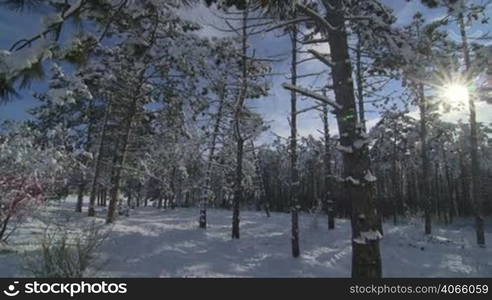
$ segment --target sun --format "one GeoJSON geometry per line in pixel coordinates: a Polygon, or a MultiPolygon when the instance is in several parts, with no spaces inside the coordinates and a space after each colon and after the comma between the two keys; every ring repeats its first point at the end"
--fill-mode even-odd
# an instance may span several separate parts
{"type": "Polygon", "coordinates": [[[467,87],[465,85],[457,83],[447,84],[443,89],[443,95],[445,100],[449,102],[456,103],[466,104],[468,102],[469,98],[469,91],[467,87]]]}

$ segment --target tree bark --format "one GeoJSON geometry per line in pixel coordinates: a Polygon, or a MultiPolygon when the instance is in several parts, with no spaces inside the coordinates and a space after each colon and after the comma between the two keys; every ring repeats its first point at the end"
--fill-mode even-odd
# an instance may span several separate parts
{"type": "MultiPolygon", "coordinates": [[[[290,125],[291,129],[290,144],[290,158],[291,196],[290,194],[291,202],[291,238],[292,254],[294,258],[300,256],[299,237],[298,212],[299,208],[299,204],[298,200],[300,183],[299,182],[299,176],[297,166],[297,94],[295,91],[291,91],[291,116],[290,125]]],[[[298,30],[296,25],[293,25],[291,32],[292,55],[291,64],[291,84],[296,87],[297,81],[297,46],[298,30]]]]}
{"type": "MultiPolygon", "coordinates": [[[[87,127],[87,139],[84,146],[84,150],[88,152],[91,150],[92,142],[92,135],[94,123],[94,121],[91,115],[91,112],[93,108],[94,99],[90,99],[89,106],[87,110],[87,115],[89,119],[89,123],[87,127]]],[[[78,196],[76,208],[76,212],[82,212],[83,202],[83,198],[85,193],[85,189],[87,185],[87,181],[86,175],[82,172],[80,180],[81,180],[78,187],[78,196]]]]}
{"type": "Polygon", "coordinates": [[[420,138],[422,147],[421,148],[422,176],[422,196],[424,207],[424,226],[425,234],[431,234],[432,230],[431,215],[431,208],[430,185],[430,163],[428,155],[428,136],[427,119],[428,115],[427,108],[427,104],[423,84],[419,82],[418,87],[419,106],[420,114],[420,138]]]}
{"type": "Polygon", "coordinates": [[[77,199],[76,207],[75,211],[80,213],[82,212],[83,200],[85,187],[85,183],[83,178],[81,178],[81,181],[78,186],[77,199]]]}
{"type": "Polygon", "coordinates": [[[356,101],[354,94],[354,88],[352,80],[352,68],[348,50],[347,33],[345,27],[345,20],[342,0],[326,0],[331,8],[328,10],[327,19],[331,24],[328,28],[328,37],[333,65],[332,70],[332,76],[336,102],[342,106],[337,112],[337,121],[340,132],[340,144],[352,151],[343,151],[344,177],[348,182],[346,192],[352,203],[351,219],[352,229],[352,278],[380,278],[382,274],[379,240],[381,236],[378,230],[378,221],[374,193],[374,180],[371,176],[369,155],[367,144],[359,148],[354,147],[354,142],[365,137],[362,124],[357,122],[356,101]]]}
{"type": "Polygon", "coordinates": [[[400,186],[398,173],[398,131],[396,121],[394,122],[393,131],[394,136],[393,143],[392,163],[391,178],[392,188],[393,210],[393,222],[396,226],[398,222],[398,216],[400,205],[401,199],[401,195],[399,187],[400,186]]]}
{"type": "Polygon", "coordinates": [[[242,171],[244,140],[241,134],[241,121],[248,88],[248,70],[247,47],[248,33],[247,29],[249,13],[249,7],[247,7],[243,10],[242,29],[241,39],[242,43],[242,68],[241,89],[236,106],[234,118],[234,130],[237,144],[236,145],[236,165],[234,190],[233,207],[232,230],[232,239],[240,239],[240,234],[239,227],[240,221],[239,214],[240,204],[243,199],[243,193],[242,180],[243,176],[242,171]]]}
{"type": "Polygon", "coordinates": [[[133,97],[132,102],[126,117],[126,123],[124,129],[124,134],[121,140],[121,148],[119,145],[116,150],[113,161],[111,181],[110,199],[106,221],[107,224],[114,222],[116,216],[115,214],[119,198],[119,193],[121,180],[121,176],[125,162],[126,154],[131,134],[134,117],[136,113],[137,97],[133,97]]]}
{"type": "Polygon", "coordinates": [[[206,212],[208,203],[210,199],[210,184],[212,168],[212,164],[214,160],[215,151],[216,145],[216,141],[219,134],[220,128],[220,124],[222,121],[223,108],[225,97],[225,87],[223,82],[219,87],[219,105],[215,122],[213,131],[206,171],[204,184],[201,197],[200,203],[200,207],[199,228],[206,228],[207,224],[206,212]]]}
{"type": "Polygon", "coordinates": [[[358,109],[359,121],[362,125],[364,130],[366,130],[365,110],[364,105],[364,81],[362,65],[362,38],[360,33],[358,31],[357,36],[356,61],[356,75],[357,91],[358,109]]]}
{"type": "Polygon", "coordinates": [[[233,212],[232,235],[232,239],[240,239],[240,233],[239,229],[240,221],[239,217],[240,211],[240,204],[242,201],[243,194],[242,183],[242,171],[243,149],[244,141],[240,138],[238,138],[237,143],[236,163],[235,180],[235,185],[233,203],[233,212]]]}
{"type": "Polygon", "coordinates": [[[324,162],[324,175],[325,197],[325,204],[327,212],[328,220],[328,229],[332,231],[335,227],[335,202],[333,198],[332,185],[331,157],[330,140],[329,124],[328,115],[328,107],[325,103],[323,106],[323,123],[324,131],[323,129],[324,137],[324,154],[323,158],[324,162]]]}
{"type": "Polygon", "coordinates": [[[269,202],[266,196],[266,191],[264,182],[261,169],[261,163],[257,154],[256,153],[254,143],[255,142],[251,141],[252,151],[254,160],[255,168],[255,180],[254,178],[255,187],[260,190],[259,191],[258,195],[255,195],[258,197],[257,202],[259,206],[259,210],[261,210],[261,205],[263,204],[264,209],[267,216],[268,217],[270,217],[269,206],[269,202]]]}
{"type": "MultiPolygon", "coordinates": [[[[95,203],[96,195],[98,188],[98,182],[100,175],[102,165],[102,161],[105,142],[106,136],[107,127],[110,113],[111,113],[111,97],[110,97],[106,106],[104,118],[101,131],[101,135],[99,143],[97,152],[97,156],[94,169],[94,173],[92,182],[90,195],[88,212],[88,216],[95,216],[95,203]]],[[[101,201],[101,206],[102,204],[106,201],[101,201]]]]}

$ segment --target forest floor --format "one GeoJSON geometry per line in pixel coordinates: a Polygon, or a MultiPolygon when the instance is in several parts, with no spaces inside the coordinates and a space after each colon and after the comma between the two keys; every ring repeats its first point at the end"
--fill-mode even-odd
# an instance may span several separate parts
{"type": "MultiPolygon", "coordinates": [[[[336,219],[336,229],[328,232],[326,217],[321,215],[300,214],[300,239],[301,255],[298,259],[291,258],[290,237],[290,215],[285,213],[273,213],[268,219],[263,212],[241,211],[241,240],[231,240],[231,211],[216,209],[208,209],[208,227],[205,231],[197,227],[198,210],[194,208],[178,208],[164,211],[151,207],[133,209],[129,217],[121,216],[115,225],[105,227],[110,232],[98,252],[99,271],[91,275],[98,277],[118,277],[350,277],[351,256],[350,233],[350,221],[342,219],[336,219]]],[[[483,249],[476,246],[472,219],[458,219],[451,225],[434,224],[433,236],[424,236],[421,221],[416,219],[395,226],[391,223],[384,224],[384,237],[381,242],[384,277],[492,277],[492,221],[489,217],[486,221],[486,238],[490,247],[483,249]]],[[[74,230],[84,230],[92,219],[74,212],[75,202],[73,196],[43,209],[17,229],[7,245],[0,248],[0,277],[29,276],[24,267],[25,260],[39,254],[39,243],[45,224],[55,221],[66,222],[74,230]]],[[[101,211],[96,223],[104,224],[104,215],[101,211]]]]}

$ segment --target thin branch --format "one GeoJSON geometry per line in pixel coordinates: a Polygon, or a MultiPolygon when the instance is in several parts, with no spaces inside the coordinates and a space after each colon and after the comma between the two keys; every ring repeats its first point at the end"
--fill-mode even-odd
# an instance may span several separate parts
{"type": "Polygon", "coordinates": [[[57,29],[65,20],[78,13],[85,3],[81,0],[80,0],[75,3],[65,12],[61,15],[61,20],[57,22],[52,24],[46,29],[40,33],[28,39],[23,39],[16,42],[12,45],[9,51],[18,51],[24,48],[47,34],[52,31],[57,29]],[[20,46],[16,45],[20,44],[20,46]]]}
{"type": "Polygon", "coordinates": [[[318,110],[319,108],[320,107],[324,105],[322,104],[318,104],[301,110],[299,110],[294,113],[299,114],[300,114],[313,110],[318,110]]]}
{"type": "Polygon", "coordinates": [[[288,90],[296,92],[300,94],[320,101],[324,103],[329,105],[338,110],[342,110],[342,106],[338,103],[330,99],[325,96],[319,94],[305,89],[301,87],[292,85],[287,83],[282,83],[282,87],[288,90]]]}
{"type": "Polygon", "coordinates": [[[314,56],[320,61],[330,67],[334,67],[335,64],[329,59],[327,55],[324,55],[320,53],[313,49],[309,49],[308,52],[314,56]]]}

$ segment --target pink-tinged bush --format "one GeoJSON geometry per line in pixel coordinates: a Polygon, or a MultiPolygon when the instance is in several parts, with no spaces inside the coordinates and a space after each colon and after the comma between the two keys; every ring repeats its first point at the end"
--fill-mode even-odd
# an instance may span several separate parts
{"type": "Polygon", "coordinates": [[[27,176],[8,174],[0,174],[0,241],[4,241],[8,238],[7,229],[9,222],[14,220],[19,221],[27,215],[32,209],[32,208],[46,200],[43,185],[35,176],[27,176]]]}
{"type": "Polygon", "coordinates": [[[19,224],[41,204],[50,199],[54,198],[64,186],[62,179],[66,178],[70,168],[70,157],[62,146],[47,144],[38,144],[40,134],[26,125],[7,126],[0,137],[0,242],[5,242],[19,224]]]}

